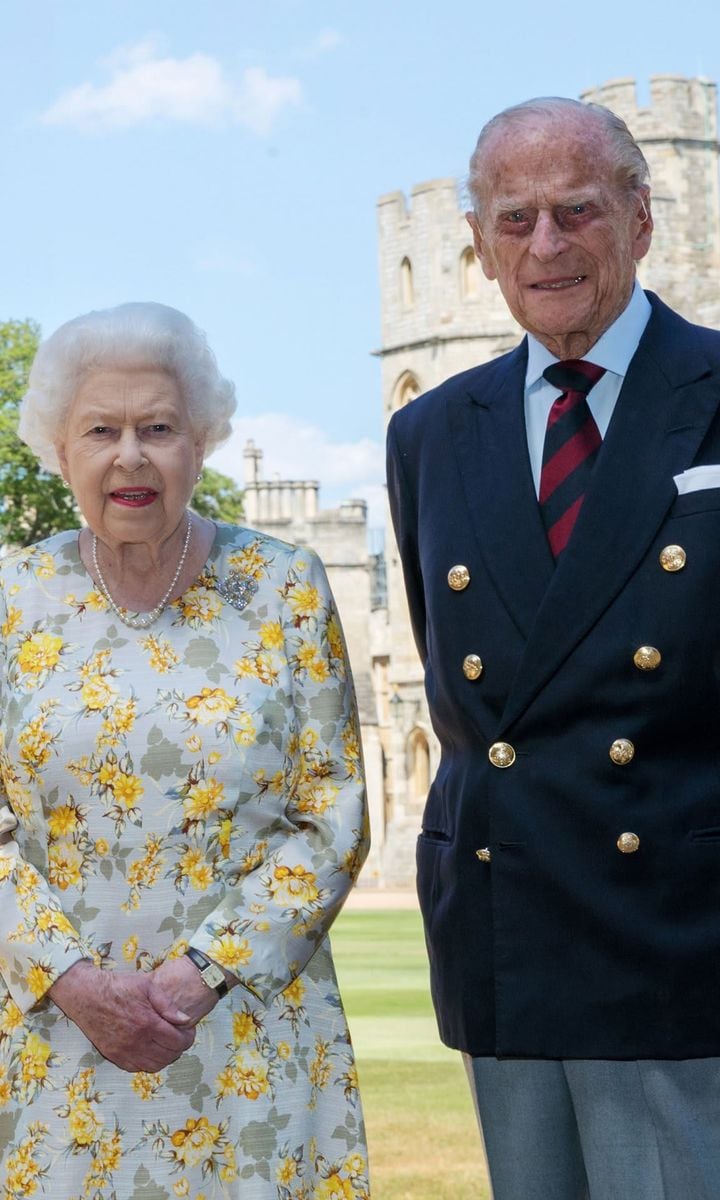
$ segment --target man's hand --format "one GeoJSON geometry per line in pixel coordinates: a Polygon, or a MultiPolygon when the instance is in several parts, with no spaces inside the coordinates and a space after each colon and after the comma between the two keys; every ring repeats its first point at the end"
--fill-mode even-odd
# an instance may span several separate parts
{"type": "MultiPolygon", "coordinates": [[[[191,1015],[176,1004],[170,996],[158,991],[153,974],[140,971],[132,973],[102,971],[86,959],[76,963],[55,982],[49,991],[50,998],[83,1032],[101,1054],[123,1070],[157,1072],[168,1066],[193,1044],[195,1035],[191,1015]]],[[[210,992],[199,980],[199,986],[210,992]]]]}

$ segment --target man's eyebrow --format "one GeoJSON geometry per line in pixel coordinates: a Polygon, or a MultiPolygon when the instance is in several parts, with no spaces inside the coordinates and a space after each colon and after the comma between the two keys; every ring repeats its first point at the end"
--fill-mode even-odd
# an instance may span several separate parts
{"type": "Polygon", "coordinates": [[[496,195],[492,197],[491,204],[496,210],[503,210],[514,211],[533,206],[530,202],[519,200],[515,197],[509,196],[496,195]]]}
{"type": "Polygon", "coordinates": [[[538,204],[535,200],[529,201],[518,200],[513,197],[494,197],[487,206],[487,211],[491,216],[496,218],[508,213],[521,212],[533,212],[541,208],[547,208],[551,211],[565,209],[581,204],[590,207],[601,207],[607,203],[607,196],[603,193],[584,191],[580,191],[556,198],[550,205],[538,204]]]}

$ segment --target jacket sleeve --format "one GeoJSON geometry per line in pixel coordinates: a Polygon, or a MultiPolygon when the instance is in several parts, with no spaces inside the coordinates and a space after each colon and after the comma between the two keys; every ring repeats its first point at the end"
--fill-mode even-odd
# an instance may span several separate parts
{"type": "Polygon", "coordinates": [[[243,824],[255,822],[252,848],[240,863],[229,857],[225,871],[226,894],[222,902],[189,938],[190,943],[239,978],[240,982],[266,1003],[289,984],[312,957],[341,907],[369,850],[368,823],[357,710],[343,636],[324,568],[312,550],[295,549],[278,590],[281,600],[280,624],[289,690],[279,685],[269,688],[266,753],[253,760],[255,794],[238,815],[243,824]]]}
{"type": "Polygon", "coordinates": [[[409,482],[407,456],[400,447],[396,421],[394,417],[389,424],[387,440],[387,476],[389,505],[402,567],[413,633],[420,657],[424,665],[427,657],[425,600],[418,545],[418,507],[415,493],[409,482]]]}

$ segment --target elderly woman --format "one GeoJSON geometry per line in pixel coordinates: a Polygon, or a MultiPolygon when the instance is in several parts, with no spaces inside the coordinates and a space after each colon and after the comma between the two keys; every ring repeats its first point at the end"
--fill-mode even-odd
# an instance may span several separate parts
{"type": "Polygon", "coordinates": [[[205,455],[227,436],[235,400],[202,335],[182,313],[158,304],[130,304],[71,320],[39,347],[19,429],[47,470],[62,472],[87,524],[5,558],[0,565],[0,775],[0,1182],[5,1200],[45,1194],[53,1200],[212,1200],[362,1200],[368,1196],[366,1154],[354,1063],[326,934],[366,854],[366,824],[357,721],[341,630],[323,569],[314,554],[247,529],[212,525],[187,507],[205,455]]]}

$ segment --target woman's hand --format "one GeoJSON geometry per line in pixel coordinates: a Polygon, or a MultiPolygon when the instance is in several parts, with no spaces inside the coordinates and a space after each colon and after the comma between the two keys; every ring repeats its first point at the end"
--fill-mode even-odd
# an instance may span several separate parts
{"type": "MultiPolygon", "coordinates": [[[[101,1054],[123,1070],[156,1072],[168,1066],[193,1044],[195,1036],[191,1016],[164,993],[158,995],[153,973],[139,971],[132,973],[102,971],[86,959],[76,963],[55,982],[49,991],[50,998],[83,1032],[101,1054]]],[[[199,981],[200,988],[210,991],[199,981]]]]}
{"type": "Polygon", "coordinates": [[[166,960],[152,972],[149,999],[161,1016],[179,1009],[187,1015],[189,1026],[194,1027],[207,1013],[213,1009],[219,998],[216,992],[201,980],[199,969],[185,956],[166,960]]]}

